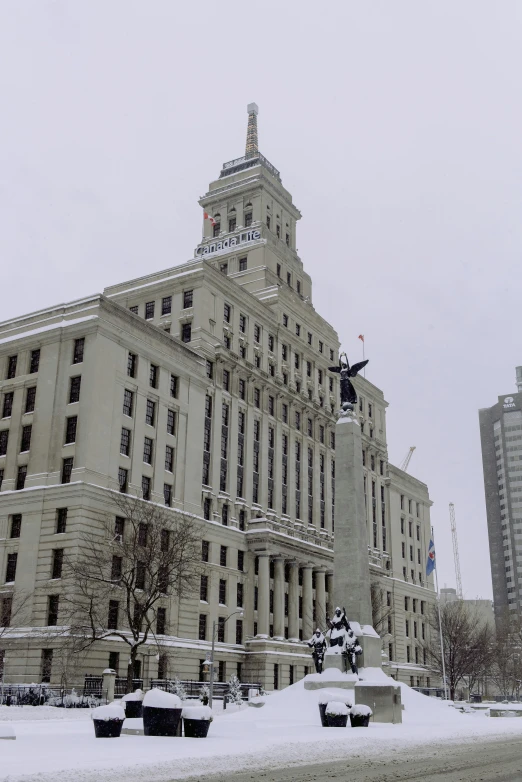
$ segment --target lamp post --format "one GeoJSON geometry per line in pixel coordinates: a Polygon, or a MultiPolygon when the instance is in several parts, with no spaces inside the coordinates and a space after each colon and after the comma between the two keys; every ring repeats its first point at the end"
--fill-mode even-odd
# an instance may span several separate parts
{"type": "MultiPolygon", "coordinates": [[[[204,667],[208,670],[210,667],[209,694],[209,705],[212,709],[213,697],[214,673],[214,656],[216,632],[217,624],[215,619],[212,626],[212,642],[210,659],[205,660],[204,667]]],[[[245,612],[241,611],[236,611],[226,617],[223,624],[224,624],[233,616],[239,614],[242,618],[245,612]]]]}

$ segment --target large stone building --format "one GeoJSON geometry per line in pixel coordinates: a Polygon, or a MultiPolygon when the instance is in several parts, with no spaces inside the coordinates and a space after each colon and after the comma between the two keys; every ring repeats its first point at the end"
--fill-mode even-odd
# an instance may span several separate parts
{"type": "MultiPolygon", "coordinates": [[[[311,280],[296,252],[296,225],[301,216],[277,171],[257,150],[257,108],[251,105],[245,156],[226,164],[200,203],[204,210],[203,235],[192,260],[174,268],[112,286],[100,294],[0,324],[0,597],[8,607],[12,593],[27,596],[24,620],[0,636],[0,662],[6,681],[59,680],[62,674],[60,605],[62,561],[75,556],[83,529],[94,527],[114,511],[113,492],[126,492],[172,508],[203,525],[205,570],[199,594],[166,604],[166,623],[157,634],[163,649],[169,648],[168,663],[154,641],[140,655],[135,675],[147,678],[177,674],[182,678],[198,678],[210,646],[213,622],[217,620],[217,656],[220,680],[238,671],[243,679],[261,681],[268,688],[285,686],[311,669],[310,653],[304,642],[331,609],[334,520],[335,454],[335,429],[339,382],[327,369],[338,360],[339,342],[336,330],[313,309],[311,280]]],[[[430,501],[426,485],[388,463],[384,393],[361,376],[358,380],[369,547],[377,628],[383,639],[384,659],[394,677],[417,686],[431,686],[422,648],[435,595],[432,578],[424,577],[430,530],[430,501]]],[[[116,637],[96,643],[81,661],[81,672],[97,673],[110,664],[124,672],[127,647],[116,637]]]]}
{"type": "Polygon", "coordinates": [[[522,367],[516,367],[517,393],[499,396],[496,404],[489,408],[480,409],[479,414],[487,520],[489,541],[495,618],[498,625],[513,618],[520,619],[522,615],[522,367]]]}

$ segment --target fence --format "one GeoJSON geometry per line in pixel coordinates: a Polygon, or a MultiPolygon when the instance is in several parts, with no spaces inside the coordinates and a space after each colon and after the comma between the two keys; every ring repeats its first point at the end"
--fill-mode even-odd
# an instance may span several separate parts
{"type": "MultiPolygon", "coordinates": [[[[189,697],[199,697],[202,687],[208,687],[208,683],[199,681],[189,680],[180,681],[189,697]]],[[[173,691],[175,687],[175,681],[166,679],[152,679],[150,682],[151,689],[153,687],[168,691],[173,691]]],[[[221,682],[215,681],[213,684],[213,698],[223,698],[228,692],[230,687],[229,682],[221,682]]],[[[253,689],[261,691],[261,683],[240,683],[242,699],[247,701],[249,690],[253,689]]]]}
{"type": "MultiPolygon", "coordinates": [[[[85,695],[97,695],[102,691],[103,679],[101,676],[94,676],[86,675],[84,680],[83,693],[85,695]]],[[[121,697],[127,693],[127,677],[116,677],[115,684],[115,697],[121,697]]],[[[139,689],[143,689],[144,681],[143,679],[133,679],[133,690],[139,689]]]]}
{"type": "Polygon", "coordinates": [[[66,708],[91,708],[107,703],[107,692],[101,689],[95,693],[88,693],[82,692],[82,688],[68,688],[52,687],[46,684],[21,685],[17,684],[0,685],[0,705],[11,706],[18,706],[29,705],[34,706],[45,705],[66,708]]]}

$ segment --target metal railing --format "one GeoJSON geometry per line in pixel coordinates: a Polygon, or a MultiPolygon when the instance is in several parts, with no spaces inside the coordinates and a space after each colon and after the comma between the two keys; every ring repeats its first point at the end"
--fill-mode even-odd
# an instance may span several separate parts
{"type": "Polygon", "coordinates": [[[6,684],[0,685],[0,705],[9,706],[22,706],[26,705],[37,706],[45,705],[66,708],[91,708],[107,703],[107,692],[100,688],[98,692],[86,694],[81,687],[71,688],[56,687],[43,683],[30,685],[18,684],[6,684]]]}
{"type": "MultiPolygon", "coordinates": [[[[183,680],[179,682],[184,688],[188,697],[198,698],[200,694],[202,687],[208,687],[208,683],[199,681],[189,680],[183,680]]],[[[174,691],[176,684],[173,680],[165,679],[150,679],[150,687],[153,687],[168,691],[174,691]]],[[[215,698],[223,698],[228,694],[230,686],[229,682],[219,682],[215,681],[213,684],[215,698]]],[[[248,692],[252,689],[261,690],[261,683],[240,683],[241,693],[243,700],[248,700],[248,692]]]]}

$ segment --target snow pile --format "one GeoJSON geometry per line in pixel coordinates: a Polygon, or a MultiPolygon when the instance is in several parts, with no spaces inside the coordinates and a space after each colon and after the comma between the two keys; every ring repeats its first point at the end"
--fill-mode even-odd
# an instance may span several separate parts
{"type": "Polygon", "coordinates": [[[349,708],[352,704],[353,700],[352,696],[348,691],[344,691],[344,694],[341,696],[338,689],[323,689],[319,691],[318,696],[317,703],[323,705],[335,700],[344,702],[349,708]]]}
{"type": "Polygon", "coordinates": [[[182,701],[177,695],[163,691],[157,688],[153,688],[145,694],[143,701],[143,706],[146,707],[162,708],[167,709],[182,709],[182,701]]]}
{"type": "Polygon", "coordinates": [[[109,704],[95,708],[91,713],[92,720],[102,721],[119,720],[123,721],[125,718],[125,711],[121,706],[114,704],[109,704]]]}
{"type": "Polygon", "coordinates": [[[326,712],[327,715],[336,716],[348,716],[348,708],[344,702],[336,701],[331,701],[327,703],[326,712]]]}
{"type": "Polygon", "coordinates": [[[357,704],[352,706],[349,713],[353,716],[360,716],[362,717],[371,716],[373,712],[370,707],[363,704],[357,704]]]}
{"type": "Polygon", "coordinates": [[[123,696],[122,701],[126,702],[129,701],[143,701],[144,697],[144,693],[141,689],[137,689],[134,693],[129,693],[123,696]]]}
{"type": "Polygon", "coordinates": [[[212,709],[208,706],[185,706],[183,709],[182,716],[184,719],[197,720],[212,720],[212,709]]]}
{"type": "Polygon", "coordinates": [[[16,735],[13,726],[8,723],[0,723],[0,739],[16,739],[16,735]]]}

